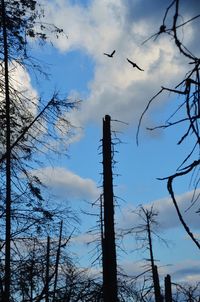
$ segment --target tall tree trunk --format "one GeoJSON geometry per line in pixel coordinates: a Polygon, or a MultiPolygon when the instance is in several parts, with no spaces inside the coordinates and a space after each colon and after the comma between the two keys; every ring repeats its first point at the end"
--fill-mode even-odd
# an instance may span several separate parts
{"type": "Polygon", "coordinates": [[[48,235],[47,240],[47,245],[46,260],[46,273],[45,288],[45,302],[49,302],[49,279],[50,281],[49,274],[50,258],[50,238],[48,235]]]}
{"type": "Polygon", "coordinates": [[[151,228],[148,216],[148,212],[146,216],[147,220],[147,229],[148,237],[149,247],[150,257],[152,273],[153,281],[154,290],[155,298],[155,302],[161,302],[163,301],[162,296],[160,290],[159,277],[157,267],[154,262],[153,248],[152,243],[151,232],[151,228]]]}
{"type": "Polygon", "coordinates": [[[171,283],[171,279],[170,275],[167,275],[165,278],[165,302],[172,302],[172,294],[171,283]]]}
{"type": "Polygon", "coordinates": [[[33,302],[33,294],[34,284],[33,277],[34,263],[34,259],[31,259],[30,275],[30,302],[33,302]]]}
{"type": "Polygon", "coordinates": [[[114,219],[113,189],[112,164],[111,134],[110,123],[111,118],[108,114],[103,121],[103,181],[104,213],[104,233],[102,245],[103,247],[103,288],[104,302],[118,302],[117,293],[117,273],[116,250],[115,240],[114,219]]]}
{"type": "Polygon", "coordinates": [[[5,98],[6,106],[5,104],[6,114],[6,229],[5,260],[5,283],[4,302],[10,302],[10,296],[11,274],[11,264],[10,266],[11,258],[11,251],[10,247],[11,243],[11,155],[10,144],[11,146],[10,137],[10,107],[9,84],[8,58],[8,50],[7,35],[6,12],[5,4],[4,0],[1,0],[2,14],[3,36],[4,61],[4,70],[5,92],[5,98]]]}
{"type": "Polygon", "coordinates": [[[63,222],[62,220],[60,224],[60,229],[59,240],[57,252],[56,258],[55,271],[55,277],[54,284],[53,297],[52,301],[54,302],[55,300],[55,296],[57,287],[58,273],[59,262],[61,249],[62,234],[63,222]]]}

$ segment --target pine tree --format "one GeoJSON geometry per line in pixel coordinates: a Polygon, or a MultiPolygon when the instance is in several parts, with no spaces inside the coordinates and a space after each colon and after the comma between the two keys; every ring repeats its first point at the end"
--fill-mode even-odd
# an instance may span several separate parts
{"type": "Polygon", "coordinates": [[[1,230],[1,237],[4,240],[1,251],[1,258],[5,260],[5,269],[4,284],[2,283],[4,301],[9,302],[11,298],[10,294],[12,282],[11,278],[13,257],[16,261],[18,252],[14,252],[17,247],[16,241],[19,236],[27,238],[35,232],[40,231],[45,224],[53,221],[54,212],[45,208],[44,203],[44,199],[41,192],[42,184],[39,178],[33,175],[32,171],[33,167],[35,168],[38,161],[34,159],[34,155],[41,151],[44,145],[48,151],[48,145],[52,137],[59,139],[59,133],[56,128],[60,119],[64,122],[66,129],[65,133],[69,134],[71,126],[64,114],[75,107],[76,102],[72,102],[65,98],[60,100],[57,94],[53,95],[51,100],[44,102],[38,97],[33,97],[26,91],[16,86],[15,72],[21,68],[24,72],[28,67],[36,70],[41,70],[40,66],[36,66],[29,53],[29,39],[33,39],[44,43],[47,39],[48,33],[61,34],[62,30],[53,25],[44,25],[41,20],[44,15],[42,6],[36,1],[9,1],[1,0],[0,7],[0,60],[1,64],[0,81],[0,133],[1,137],[0,152],[0,166],[1,184],[0,188],[1,230]]]}

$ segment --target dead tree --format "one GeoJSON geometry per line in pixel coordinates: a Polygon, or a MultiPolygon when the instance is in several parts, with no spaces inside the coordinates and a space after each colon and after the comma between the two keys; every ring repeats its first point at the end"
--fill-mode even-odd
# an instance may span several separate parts
{"type": "MultiPolygon", "coordinates": [[[[180,36],[180,32],[184,31],[185,26],[200,19],[200,14],[197,10],[197,14],[183,22],[181,21],[185,16],[179,13],[182,9],[183,1],[177,0],[171,1],[164,14],[162,24],[158,32],[143,42],[143,44],[150,40],[153,37],[157,38],[161,35],[168,34],[173,40],[175,45],[182,56],[188,60],[188,66],[186,75],[180,82],[169,88],[163,87],[150,99],[140,118],[137,133],[137,143],[138,139],[139,131],[144,114],[147,112],[152,102],[162,94],[170,92],[176,97],[181,98],[181,104],[177,104],[166,120],[157,126],[146,128],[149,130],[175,128],[180,126],[185,129],[179,138],[178,137],[177,145],[183,145],[186,141],[190,140],[191,145],[190,150],[186,153],[185,157],[174,173],[169,176],[160,179],[167,179],[167,187],[179,219],[181,223],[188,235],[197,247],[200,249],[200,243],[191,230],[190,225],[186,222],[178,204],[175,192],[174,182],[182,178],[190,176],[194,188],[191,200],[191,205],[187,208],[189,209],[199,201],[199,194],[197,190],[200,179],[199,175],[200,159],[200,133],[199,129],[200,107],[200,58],[195,55],[192,49],[188,49],[185,45],[184,39],[180,36]]],[[[197,215],[200,211],[200,210],[196,211],[197,215]]]]}
{"type": "Polygon", "coordinates": [[[117,294],[117,272],[116,249],[115,241],[114,218],[113,185],[112,162],[112,150],[111,131],[110,124],[111,118],[107,114],[103,120],[103,228],[102,244],[103,272],[103,292],[104,302],[114,302],[118,301],[117,294]]]}
{"type": "Polygon", "coordinates": [[[155,302],[161,302],[163,301],[160,289],[159,275],[158,274],[157,266],[155,265],[153,252],[152,237],[151,223],[152,223],[154,219],[153,218],[155,214],[153,211],[153,209],[150,210],[146,209],[146,211],[143,207],[141,208],[144,214],[146,222],[146,229],[148,238],[148,242],[150,258],[152,273],[153,282],[155,298],[155,302]]]}
{"type": "Polygon", "coordinates": [[[167,275],[165,278],[165,302],[172,302],[172,292],[171,283],[171,279],[170,275],[167,275]]]}
{"type": "Polygon", "coordinates": [[[59,238],[58,247],[56,255],[55,272],[55,278],[54,283],[53,296],[52,301],[54,302],[55,300],[56,291],[57,287],[58,275],[59,262],[60,258],[61,250],[62,232],[63,226],[63,219],[60,224],[60,231],[59,238]]]}
{"type": "Polygon", "coordinates": [[[10,265],[11,255],[11,251],[10,247],[11,243],[11,151],[10,147],[11,143],[11,136],[10,129],[11,131],[10,122],[10,107],[9,84],[8,60],[8,49],[6,23],[6,16],[5,5],[4,0],[1,0],[2,14],[3,38],[4,63],[5,68],[4,69],[5,93],[4,91],[5,99],[5,104],[6,126],[6,182],[6,203],[5,201],[6,207],[6,227],[5,258],[5,278],[4,301],[6,302],[10,302],[10,294],[11,272],[10,265]]]}
{"type": "Polygon", "coordinates": [[[166,244],[166,241],[159,236],[155,228],[158,227],[158,222],[156,218],[158,214],[153,208],[152,205],[150,209],[140,206],[137,210],[132,212],[138,216],[141,222],[139,224],[127,229],[122,230],[122,236],[127,235],[134,234],[137,242],[139,244],[138,249],[144,251],[148,251],[148,257],[146,260],[151,264],[147,266],[149,268],[141,274],[136,277],[136,279],[141,277],[150,272],[152,276],[147,280],[151,280],[151,284],[148,287],[148,294],[154,292],[155,302],[163,302],[163,297],[161,292],[159,276],[157,267],[155,264],[155,260],[153,248],[153,237],[155,236],[161,240],[166,244]]]}
{"type": "Polygon", "coordinates": [[[50,275],[49,271],[50,265],[50,238],[48,235],[47,240],[47,244],[46,259],[46,273],[45,288],[46,286],[45,291],[45,302],[49,302],[49,284],[50,278],[49,274],[50,275]]]}
{"type": "MultiPolygon", "coordinates": [[[[29,172],[25,162],[30,164],[34,151],[42,149],[39,146],[42,141],[42,127],[46,134],[45,124],[48,119],[53,124],[52,116],[58,117],[64,114],[65,108],[73,107],[67,105],[67,100],[56,100],[56,95],[44,106],[40,102],[39,98],[35,99],[31,97],[26,97],[26,93],[15,88],[12,75],[15,69],[21,66],[33,66],[29,55],[28,48],[27,37],[37,37],[44,41],[46,34],[41,35],[43,26],[41,26],[41,33],[36,33],[35,26],[35,20],[40,17],[41,10],[36,10],[37,2],[33,0],[25,1],[12,1],[0,0],[0,62],[1,67],[0,82],[0,117],[1,154],[0,158],[1,192],[3,192],[1,199],[1,208],[3,209],[1,215],[1,238],[5,239],[4,247],[0,252],[4,263],[3,270],[4,276],[2,279],[1,290],[3,293],[2,301],[6,302],[10,302],[11,298],[11,292],[14,293],[11,287],[12,283],[11,276],[14,275],[13,266],[13,262],[11,267],[11,257],[13,261],[15,248],[14,243],[11,250],[11,244],[18,235],[19,237],[19,232],[15,232],[15,228],[20,229],[21,235],[24,231],[27,235],[30,229],[29,236],[32,236],[32,222],[38,223],[42,208],[34,206],[34,202],[31,202],[32,210],[26,212],[28,215],[22,215],[18,212],[23,208],[24,214],[27,204],[26,200],[30,200],[30,195],[34,196],[35,201],[41,200],[40,187],[41,183],[38,177],[32,176],[29,172]],[[32,112],[23,104],[31,104],[37,107],[38,100],[38,114],[32,112]],[[26,183],[20,177],[23,173],[26,179],[26,183]],[[20,182],[19,186],[15,184],[15,180],[20,182]],[[30,223],[28,228],[25,220],[30,223]],[[24,198],[23,207],[20,206],[24,198]],[[33,133],[39,134],[34,137],[33,133]],[[17,223],[12,222],[16,219],[17,223]],[[16,205],[15,212],[13,210],[16,205]]],[[[44,215],[45,219],[40,219],[41,224],[54,216],[44,215]]],[[[62,30],[55,28],[55,32],[62,32],[62,30]]],[[[35,65],[35,71],[41,69],[35,65]]],[[[67,121],[67,129],[69,129],[69,124],[67,121]]]]}

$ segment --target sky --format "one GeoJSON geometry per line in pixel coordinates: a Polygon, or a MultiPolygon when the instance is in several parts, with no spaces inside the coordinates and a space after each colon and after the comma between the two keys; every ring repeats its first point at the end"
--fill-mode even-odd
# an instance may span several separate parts
{"type": "MultiPolygon", "coordinates": [[[[76,0],[42,0],[45,10],[45,21],[64,29],[65,34],[56,39],[53,35],[51,39],[53,46],[49,43],[40,49],[36,43],[31,45],[33,56],[38,57],[46,72],[50,74],[49,80],[44,78],[38,82],[34,75],[19,69],[19,79],[32,95],[41,95],[47,99],[56,91],[73,99],[82,99],[80,108],[68,114],[69,120],[77,127],[74,136],[70,139],[67,151],[68,157],[56,156],[51,163],[45,162],[44,167],[37,170],[37,174],[53,194],[62,202],[67,202],[79,215],[81,222],[77,233],[71,244],[72,251],[77,252],[81,266],[90,266],[94,258],[91,251],[94,247],[88,244],[93,235],[86,232],[95,226],[95,219],[81,213],[85,211],[98,213],[98,208],[92,205],[101,193],[102,177],[101,155],[99,149],[102,137],[102,119],[108,113],[112,120],[113,139],[115,134],[119,140],[115,147],[116,152],[114,172],[120,176],[114,176],[114,190],[116,198],[116,211],[115,220],[117,229],[132,227],[140,222],[133,212],[140,204],[148,208],[152,205],[159,211],[158,220],[159,224],[158,233],[169,242],[168,247],[155,239],[155,254],[162,277],[170,272],[173,280],[186,281],[194,281],[199,279],[200,275],[199,251],[187,236],[179,222],[168,193],[165,181],[157,180],[175,172],[190,150],[192,139],[181,146],[176,145],[184,130],[179,127],[163,131],[159,130],[147,131],[145,127],[153,127],[166,119],[181,100],[168,93],[161,94],[153,103],[143,120],[140,130],[139,145],[136,144],[136,132],[140,117],[150,99],[159,91],[161,86],[173,87],[183,79],[188,69],[188,60],[181,56],[170,37],[166,34],[143,44],[146,39],[159,30],[167,6],[170,1],[148,0],[76,0]],[[128,63],[127,58],[137,63],[144,71],[134,68],[128,63]],[[111,59],[102,53],[112,53],[113,49],[117,51],[111,59]]],[[[195,234],[199,236],[199,217],[195,212],[198,208],[198,203],[189,211],[185,211],[190,204],[193,188],[188,183],[188,179],[181,179],[176,185],[177,200],[186,220],[195,234]]],[[[143,259],[147,257],[145,253],[135,251],[134,236],[121,242],[127,253],[119,251],[118,264],[132,275],[141,272],[143,259]]],[[[195,37],[197,33],[199,21],[195,21],[192,25],[188,25],[179,33],[182,40],[194,53],[198,58],[200,49],[195,37]]],[[[182,0],[181,23],[199,13],[200,2],[182,0]]],[[[166,24],[171,24],[169,18],[166,24]]]]}

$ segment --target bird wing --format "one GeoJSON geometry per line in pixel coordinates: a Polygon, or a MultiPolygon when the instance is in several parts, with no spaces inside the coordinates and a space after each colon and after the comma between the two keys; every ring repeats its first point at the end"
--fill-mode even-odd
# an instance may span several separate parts
{"type": "Polygon", "coordinates": [[[115,49],[111,54],[112,57],[116,51],[115,49]]]}
{"type": "Polygon", "coordinates": [[[130,64],[134,65],[132,64],[134,63],[127,58],[127,60],[130,64]]]}
{"type": "Polygon", "coordinates": [[[140,68],[136,63],[135,66],[135,67],[141,71],[145,71],[144,70],[140,68]]]}

